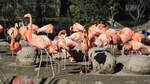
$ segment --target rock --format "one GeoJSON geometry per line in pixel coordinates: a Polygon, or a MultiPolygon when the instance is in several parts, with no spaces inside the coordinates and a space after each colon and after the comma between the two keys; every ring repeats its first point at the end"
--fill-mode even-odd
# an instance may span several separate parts
{"type": "Polygon", "coordinates": [[[114,73],[116,62],[115,57],[114,57],[108,52],[104,49],[103,48],[99,48],[93,47],[95,48],[90,49],[88,54],[89,54],[92,64],[93,70],[92,72],[98,73],[96,72],[101,73],[114,73]]]}
{"type": "Polygon", "coordinates": [[[81,42],[77,42],[78,44],[79,45],[75,47],[70,51],[72,51],[72,55],[73,55],[75,61],[79,62],[83,61],[84,54],[81,47],[81,42]]]}
{"type": "Polygon", "coordinates": [[[135,73],[140,74],[146,74],[150,73],[150,60],[149,62],[150,58],[150,57],[146,56],[142,56],[139,55],[135,56],[131,56],[128,61],[124,64],[123,70],[127,72],[135,73]]]}
{"type": "Polygon", "coordinates": [[[36,55],[37,57],[37,48],[33,47],[22,47],[22,49],[21,50],[17,52],[16,61],[17,59],[16,64],[19,65],[33,65],[35,61],[36,55]]]}
{"type": "Polygon", "coordinates": [[[10,44],[7,42],[2,41],[1,43],[0,41],[0,46],[3,47],[8,47],[10,44]]]}
{"type": "Polygon", "coordinates": [[[134,55],[130,56],[120,57],[120,58],[116,60],[119,62],[123,64],[123,68],[122,71],[130,73],[139,74],[149,74],[150,72],[150,60],[149,62],[150,58],[150,57],[145,55],[134,55]]]}
{"type": "Polygon", "coordinates": [[[22,47],[26,47],[30,45],[31,44],[27,41],[21,40],[18,42],[20,43],[22,47]]]}

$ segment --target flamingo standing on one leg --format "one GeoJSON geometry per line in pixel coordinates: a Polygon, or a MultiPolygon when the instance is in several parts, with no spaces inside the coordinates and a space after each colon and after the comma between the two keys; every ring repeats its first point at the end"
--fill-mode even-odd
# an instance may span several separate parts
{"type": "MultiPolygon", "coordinates": [[[[37,35],[32,33],[32,17],[30,13],[26,14],[25,13],[24,17],[28,17],[30,21],[29,25],[29,29],[27,33],[27,36],[28,40],[31,44],[31,45],[41,49],[42,51],[42,49],[45,50],[50,59],[52,72],[53,75],[52,78],[56,77],[55,76],[55,75],[52,63],[52,58],[49,54],[47,50],[51,43],[51,41],[47,36],[41,35],[37,35]]],[[[37,77],[39,77],[39,73],[42,60],[42,53],[41,51],[40,62],[38,70],[37,77]]]]}

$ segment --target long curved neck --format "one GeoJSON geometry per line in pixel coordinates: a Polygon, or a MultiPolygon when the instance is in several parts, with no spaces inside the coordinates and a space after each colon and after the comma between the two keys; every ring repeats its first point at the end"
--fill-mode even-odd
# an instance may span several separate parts
{"type": "Polygon", "coordinates": [[[29,27],[29,41],[32,41],[32,17],[30,15],[29,20],[30,20],[29,27]]]}
{"type": "Polygon", "coordinates": [[[10,47],[11,45],[11,50],[14,50],[14,38],[12,34],[11,40],[11,44],[10,47]]]}

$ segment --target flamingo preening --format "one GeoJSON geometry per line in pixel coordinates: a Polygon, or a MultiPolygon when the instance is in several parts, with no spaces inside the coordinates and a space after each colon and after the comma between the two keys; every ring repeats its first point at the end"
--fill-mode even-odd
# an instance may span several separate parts
{"type": "Polygon", "coordinates": [[[124,44],[122,50],[121,49],[121,54],[124,55],[124,48],[128,48],[126,49],[131,50],[137,51],[140,55],[142,54],[141,50],[144,49],[148,54],[148,46],[145,45],[140,42],[139,42],[135,40],[133,40],[129,41],[129,42],[124,44]]]}
{"type": "Polygon", "coordinates": [[[17,30],[18,24],[16,22],[15,27],[11,27],[7,32],[7,34],[11,37],[12,32],[13,32],[13,36],[15,40],[18,36],[19,34],[18,28],[17,30]]]}
{"type": "Polygon", "coordinates": [[[10,28],[7,32],[11,38],[11,42],[10,49],[12,52],[12,57],[14,54],[13,53],[14,51],[18,51],[21,50],[21,46],[19,42],[15,42],[15,40],[19,34],[17,27],[18,27],[18,24],[16,22],[15,27],[16,28],[10,28]]]}

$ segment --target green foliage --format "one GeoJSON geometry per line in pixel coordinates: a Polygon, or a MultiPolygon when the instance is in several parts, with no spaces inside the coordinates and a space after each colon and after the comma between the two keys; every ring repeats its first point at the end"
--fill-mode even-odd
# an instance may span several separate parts
{"type": "Polygon", "coordinates": [[[73,22],[78,22],[84,25],[90,26],[90,25],[94,24],[105,23],[104,21],[109,20],[109,18],[112,18],[113,20],[114,17],[119,11],[120,6],[119,3],[113,2],[113,0],[72,0],[72,2],[71,0],[72,4],[70,8],[70,10],[72,17],[73,22]]]}
{"type": "Polygon", "coordinates": [[[95,4],[96,4],[96,0],[74,0],[71,2],[74,2],[72,6],[70,7],[70,11],[72,15],[72,18],[73,22],[78,22],[84,25],[90,26],[90,25],[94,24],[101,23],[99,12],[99,10],[95,4]]]}

